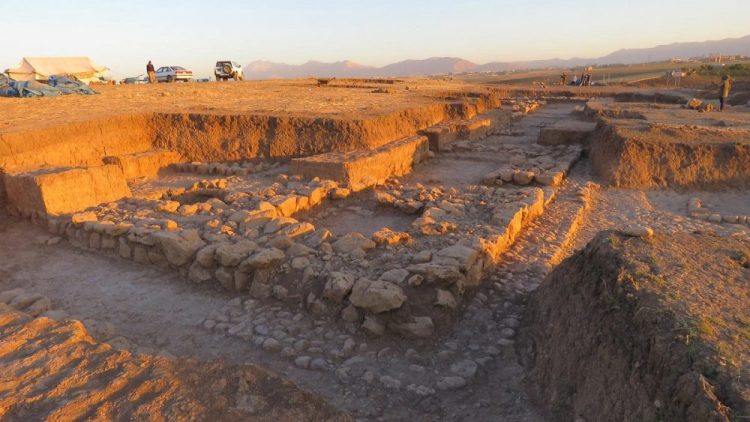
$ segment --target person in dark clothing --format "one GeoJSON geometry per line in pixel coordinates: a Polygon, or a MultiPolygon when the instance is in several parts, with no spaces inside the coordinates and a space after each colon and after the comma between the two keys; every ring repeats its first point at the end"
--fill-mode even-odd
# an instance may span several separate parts
{"type": "Polygon", "coordinates": [[[149,81],[152,84],[156,82],[155,75],[155,70],[153,65],[151,61],[149,61],[146,67],[147,72],[149,81]]]}
{"type": "Polygon", "coordinates": [[[731,89],[731,83],[730,79],[728,75],[724,75],[722,78],[722,82],[719,86],[719,91],[720,111],[723,111],[725,107],[725,103],[730,93],[731,89]]]}

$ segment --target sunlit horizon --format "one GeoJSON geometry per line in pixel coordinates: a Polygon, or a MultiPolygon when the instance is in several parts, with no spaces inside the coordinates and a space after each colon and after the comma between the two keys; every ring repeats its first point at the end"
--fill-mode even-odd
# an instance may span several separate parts
{"type": "Polygon", "coordinates": [[[38,0],[32,10],[21,0],[6,0],[3,9],[7,20],[0,28],[0,37],[9,41],[0,53],[0,70],[16,66],[23,57],[52,56],[86,56],[110,69],[113,76],[120,77],[141,74],[148,59],[159,65],[180,65],[192,68],[197,76],[207,76],[214,62],[220,59],[234,60],[244,65],[259,60],[297,65],[311,61],[326,62],[351,61],[359,64],[378,67],[404,60],[434,57],[458,57],[480,64],[497,61],[522,61],[559,58],[596,58],[624,48],[644,48],[679,42],[696,42],[741,37],[750,33],[745,21],[750,14],[750,2],[735,0],[723,2],[720,22],[717,9],[697,1],[664,1],[657,4],[643,0],[634,0],[624,5],[599,4],[584,10],[579,2],[541,0],[524,2],[470,0],[462,2],[416,0],[405,4],[391,0],[365,4],[336,0],[314,4],[293,0],[272,2],[225,0],[219,6],[193,0],[183,0],[178,8],[145,0],[87,2],[72,0],[62,7],[52,0],[38,0]],[[27,10],[33,17],[23,16],[27,10]]]}

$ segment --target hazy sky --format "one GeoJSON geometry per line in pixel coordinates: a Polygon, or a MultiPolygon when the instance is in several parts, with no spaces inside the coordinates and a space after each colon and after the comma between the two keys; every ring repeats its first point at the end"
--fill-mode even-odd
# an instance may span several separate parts
{"type": "Polygon", "coordinates": [[[635,48],[682,41],[699,41],[749,35],[750,0],[722,0],[720,4],[697,0],[626,0],[622,1],[504,0],[265,0],[130,0],[126,1],[102,0],[0,0],[0,38],[3,42],[0,51],[0,69],[16,66],[23,56],[89,56],[97,62],[110,68],[116,77],[141,74],[147,60],[152,59],[157,66],[173,64],[192,68],[197,75],[207,76],[217,59],[231,59],[245,64],[258,59],[297,64],[310,60],[335,61],[347,59],[364,64],[381,65],[405,59],[438,56],[457,56],[477,62],[600,56],[624,47],[635,48]]]}

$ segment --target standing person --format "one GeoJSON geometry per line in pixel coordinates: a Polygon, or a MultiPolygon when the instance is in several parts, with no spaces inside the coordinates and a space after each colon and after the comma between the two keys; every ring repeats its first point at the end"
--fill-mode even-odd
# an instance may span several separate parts
{"type": "Polygon", "coordinates": [[[566,85],[567,81],[567,77],[568,77],[567,73],[563,72],[561,76],[561,85],[564,86],[566,85]]]}
{"type": "Polygon", "coordinates": [[[153,65],[150,59],[146,67],[147,72],[149,81],[149,83],[153,84],[156,83],[155,74],[155,70],[153,65]]]}
{"type": "Polygon", "coordinates": [[[726,100],[730,93],[731,87],[731,83],[730,79],[728,75],[724,75],[722,78],[722,83],[719,87],[719,91],[720,111],[724,111],[726,100]]]}

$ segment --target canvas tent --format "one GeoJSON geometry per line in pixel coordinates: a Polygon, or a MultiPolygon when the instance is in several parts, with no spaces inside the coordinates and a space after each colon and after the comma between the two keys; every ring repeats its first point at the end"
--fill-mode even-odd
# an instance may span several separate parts
{"type": "Polygon", "coordinates": [[[50,76],[57,75],[68,75],[73,76],[86,83],[96,80],[105,75],[107,68],[102,66],[98,66],[87,57],[25,57],[17,68],[13,69],[8,69],[6,72],[11,78],[18,81],[39,80],[47,80],[50,76]]]}

